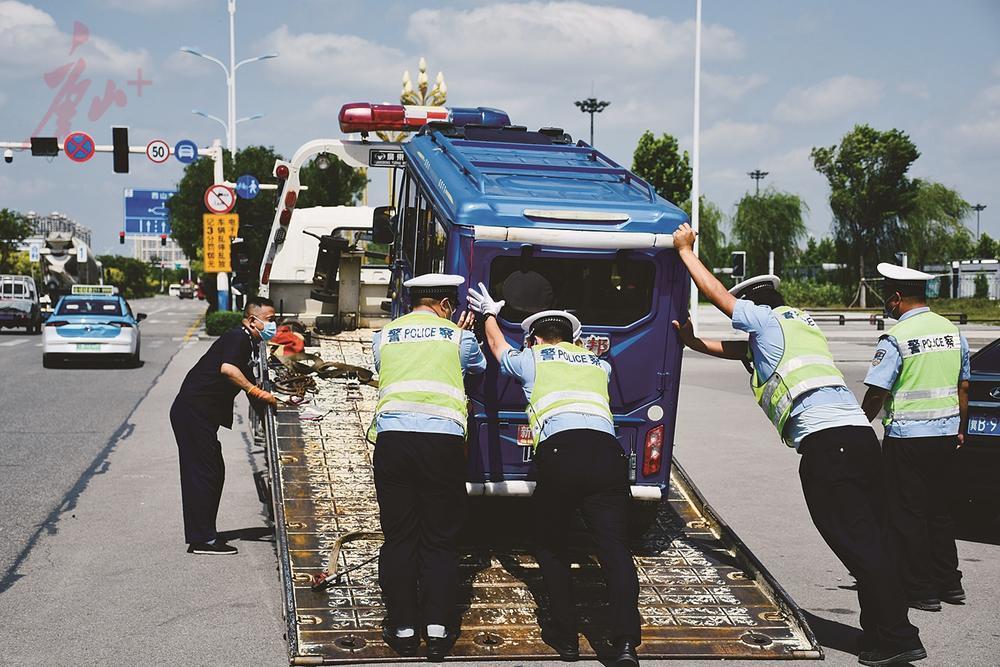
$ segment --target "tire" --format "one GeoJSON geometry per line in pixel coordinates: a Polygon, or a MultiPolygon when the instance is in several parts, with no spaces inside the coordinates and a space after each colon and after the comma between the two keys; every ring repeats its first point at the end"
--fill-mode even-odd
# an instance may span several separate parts
{"type": "Polygon", "coordinates": [[[141,366],[140,351],[140,347],[141,346],[137,345],[135,353],[129,356],[127,363],[128,368],[138,368],[141,366]]]}

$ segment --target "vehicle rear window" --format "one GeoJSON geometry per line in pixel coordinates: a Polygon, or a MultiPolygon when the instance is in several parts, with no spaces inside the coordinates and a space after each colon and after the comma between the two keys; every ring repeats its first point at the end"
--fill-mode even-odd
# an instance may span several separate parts
{"type": "Polygon", "coordinates": [[[0,294],[7,296],[21,297],[25,296],[27,292],[25,284],[20,282],[4,282],[0,284],[0,294]]]}
{"type": "Polygon", "coordinates": [[[970,361],[971,372],[996,374],[1000,374],[1000,340],[995,341],[971,356],[970,361]]]}
{"type": "Polygon", "coordinates": [[[571,311],[585,324],[615,326],[628,325],[645,317],[651,310],[655,272],[654,264],[648,260],[618,258],[605,260],[556,258],[550,259],[504,256],[495,258],[491,265],[490,292],[497,299],[503,299],[507,302],[500,316],[510,322],[519,322],[530,315],[546,309],[559,309],[571,311]]]}
{"type": "Polygon", "coordinates": [[[118,301],[80,298],[64,299],[57,310],[57,314],[62,315],[74,315],[93,314],[113,316],[121,316],[122,312],[118,301]]]}

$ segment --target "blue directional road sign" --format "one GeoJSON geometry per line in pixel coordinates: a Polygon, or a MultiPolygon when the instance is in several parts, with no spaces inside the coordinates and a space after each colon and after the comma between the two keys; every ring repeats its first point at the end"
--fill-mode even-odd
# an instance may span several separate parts
{"type": "Polygon", "coordinates": [[[165,202],[177,191],[165,189],[124,189],[124,226],[126,234],[141,235],[159,235],[171,233],[169,213],[165,202]]]}
{"type": "Polygon", "coordinates": [[[238,196],[245,199],[254,199],[259,193],[260,189],[258,180],[255,176],[247,174],[241,176],[237,179],[235,189],[238,196]]]}
{"type": "Polygon", "coordinates": [[[177,160],[183,163],[188,164],[194,162],[198,157],[198,148],[194,141],[185,139],[180,141],[175,145],[174,154],[177,160]]]}

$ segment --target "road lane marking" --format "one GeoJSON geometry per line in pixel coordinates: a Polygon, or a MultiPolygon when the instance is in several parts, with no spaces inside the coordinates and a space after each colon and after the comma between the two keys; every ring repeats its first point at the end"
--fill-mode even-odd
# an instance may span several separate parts
{"type": "MultiPolygon", "coordinates": [[[[202,322],[204,318],[204,314],[200,314],[194,322],[188,329],[182,339],[183,342],[187,342],[192,339],[193,333],[200,327],[202,322]]],[[[198,337],[194,337],[196,341],[198,337]]]]}
{"type": "Polygon", "coordinates": [[[18,345],[28,341],[25,339],[16,339],[14,340],[7,341],[0,343],[0,346],[5,347],[10,347],[18,345]]]}

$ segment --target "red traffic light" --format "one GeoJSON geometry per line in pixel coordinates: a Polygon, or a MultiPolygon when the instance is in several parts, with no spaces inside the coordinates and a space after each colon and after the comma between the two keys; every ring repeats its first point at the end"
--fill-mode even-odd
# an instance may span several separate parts
{"type": "Polygon", "coordinates": [[[119,240],[120,244],[124,244],[125,242],[125,238],[126,234],[124,231],[120,231],[122,232],[119,232],[119,240]]]}
{"type": "Polygon", "coordinates": [[[167,235],[165,234],[161,234],[160,237],[160,245],[162,246],[166,246],[167,239],[167,235]]]}

